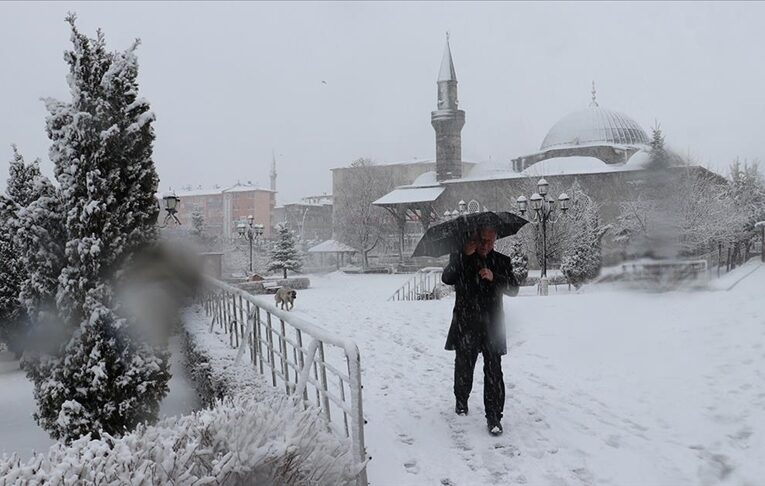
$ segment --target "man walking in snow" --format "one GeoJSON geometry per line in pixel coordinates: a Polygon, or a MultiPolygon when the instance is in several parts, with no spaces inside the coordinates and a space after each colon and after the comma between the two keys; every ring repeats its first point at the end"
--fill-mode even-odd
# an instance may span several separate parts
{"type": "Polygon", "coordinates": [[[493,250],[497,235],[495,229],[483,228],[463,247],[462,252],[451,254],[449,263],[443,270],[442,283],[455,286],[456,297],[452,320],[447,339],[445,349],[455,351],[454,390],[456,401],[455,411],[459,415],[466,415],[468,411],[468,400],[472,387],[474,370],[479,352],[483,356],[484,368],[484,405],[489,432],[493,435],[500,435],[503,431],[501,423],[505,397],[505,391],[501,366],[501,356],[507,353],[503,308],[503,294],[518,295],[518,285],[513,275],[510,258],[493,250]]]}

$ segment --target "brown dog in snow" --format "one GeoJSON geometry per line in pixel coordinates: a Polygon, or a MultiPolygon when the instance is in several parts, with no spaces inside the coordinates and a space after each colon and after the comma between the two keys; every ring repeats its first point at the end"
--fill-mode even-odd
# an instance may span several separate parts
{"type": "Polygon", "coordinates": [[[275,297],[275,301],[277,306],[281,305],[281,309],[284,310],[285,304],[287,307],[287,311],[291,310],[294,306],[294,301],[296,298],[296,291],[288,287],[282,287],[277,290],[275,297]]]}

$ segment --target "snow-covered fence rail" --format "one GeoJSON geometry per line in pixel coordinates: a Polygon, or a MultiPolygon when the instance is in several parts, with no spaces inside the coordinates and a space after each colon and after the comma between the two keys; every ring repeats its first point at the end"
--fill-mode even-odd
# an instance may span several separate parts
{"type": "Polygon", "coordinates": [[[645,260],[621,264],[623,275],[628,281],[639,282],[649,282],[662,288],[670,288],[682,283],[699,283],[707,280],[707,260],[645,260]]]}
{"type": "MultiPolygon", "coordinates": [[[[353,341],[339,337],[314,324],[278,308],[267,298],[255,295],[206,276],[204,290],[199,294],[207,315],[211,317],[210,332],[218,325],[229,337],[229,345],[238,349],[237,362],[247,354],[251,363],[260,374],[270,377],[273,387],[284,387],[286,394],[301,397],[305,403],[311,403],[320,408],[329,428],[339,436],[351,438],[353,456],[364,466],[368,460],[364,439],[364,423],[359,349],[353,341]]],[[[367,485],[366,467],[362,467],[357,481],[358,485],[367,485]]]]}
{"type": "Polygon", "coordinates": [[[387,301],[415,300],[436,300],[439,298],[436,290],[441,281],[443,269],[439,267],[426,267],[416,272],[414,276],[400,287],[387,301]]]}

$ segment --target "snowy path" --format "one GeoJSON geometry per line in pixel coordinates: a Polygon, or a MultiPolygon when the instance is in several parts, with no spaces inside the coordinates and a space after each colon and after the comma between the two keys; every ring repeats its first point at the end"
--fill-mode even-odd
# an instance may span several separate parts
{"type": "Polygon", "coordinates": [[[673,484],[757,484],[765,475],[765,405],[765,373],[759,369],[765,357],[765,309],[761,296],[765,281],[765,266],[728,292],[633,294],[610,292],[506,299],[510,354],[503,359],[507,392],[504,437],[494,438],[487,435],[483,418],[481,361],[477,367],[469,417],[458,417],[453,414],[452,353],[442,350],[454,300],[411,302],[384,302],[407,276],[354,276],[338,274],[312,278],[312,289],[299,292],[295,311],[355,340],[361,348],[367,440],[370,455],[369,476],[372,485],[413,484],[473,485],[478,484],[673,484]]]}

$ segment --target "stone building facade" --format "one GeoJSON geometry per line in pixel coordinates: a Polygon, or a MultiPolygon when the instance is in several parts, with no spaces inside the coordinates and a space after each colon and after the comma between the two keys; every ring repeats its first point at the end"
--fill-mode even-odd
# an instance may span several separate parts
{"type": "Polygon", "coordinates": [[[298,201],[278,206],[274,209],[274,225],[284,222],[293,230],[300,241],[321,242],[332,238],[333,199],[331,195],[324,194],[319,196],[310,196],[302,198],[298,201]]]}
{"type": "Polygon", "coordinates": [[[254,215],[254,223],[264,225],[264,238],[271,238],[272,216],[275,200],[275,191],[248,184],[237,184],[228,188],[198,189],[188,189],[175,193],[180,199],[177,215],[183,226],[190,228],[192,224],[191,216],[196,210],[200,211],[204,219],[205,231],[209,235],[227,238],[238,238],[237,223],[246,222],[249,215],[254,215]]]}

